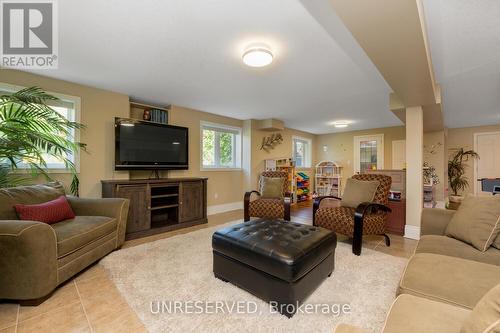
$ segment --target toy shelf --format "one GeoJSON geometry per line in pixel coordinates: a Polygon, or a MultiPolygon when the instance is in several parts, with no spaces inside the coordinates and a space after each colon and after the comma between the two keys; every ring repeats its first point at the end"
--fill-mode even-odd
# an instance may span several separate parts
{"type": "Polygon", "coordinates": [[[322,161],[316,165],[315,184],[315,195],[320,196],[331,195],[341,197],[342,191],[342,166],[332,161],[322,161]]]}
{"type": "Polygon", "coordinates": [[[310,192],[310,178],[306,173],[302,172],[297,172],[296,175],[296,194],[297,202],[301,202],[310,200],[311,199],[310,192]]]}

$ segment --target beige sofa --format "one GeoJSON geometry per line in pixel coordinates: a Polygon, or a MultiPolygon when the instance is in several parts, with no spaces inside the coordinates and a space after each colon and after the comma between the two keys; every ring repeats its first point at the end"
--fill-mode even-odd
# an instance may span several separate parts
{"type": "MultiPolygon", "coordinates": [[[[491,247],[483,253],[470,245],[455,239],[445,236],[445,230],[455,211],[439,209],[424,209],[422,215],[421,237],[414,254],[407,264],[405,269],[397,292],[398,296],[390,309],[383,329],[384,333],[402,332],[415,333],[440,332],[448,333],[471,332],[461,331],[464,325],[474,316],[475,320],[486,312],[484,308],[489,306],[489,310],[499,321],[489,330],[477,330],[477,332],[494,333],[500,332],[500,256],[500,250],[491,247]],[[496,300],[495,304],[491,304],[492,293],[496,291],[493,296],[496,300]]],[[[335,333],[361,333],[366,331],[356,327],[342,324],[335,329],[335,333]]]]}
{"type": "Polygon", "coordinates": [[[47,202],[65,194],[63,187],[58,182],[42,185],[24,186],[0,190],[0,299],[18,300],[36,304],[44,300],[56,287],[99,259],[122,245],[124,241],[129,202],[125,199],[87,199],[68,197],[69,202],[76,216],[75,218],[50,225],[42,222],[18,220],[13,204],[33,204],[47,202]]]}

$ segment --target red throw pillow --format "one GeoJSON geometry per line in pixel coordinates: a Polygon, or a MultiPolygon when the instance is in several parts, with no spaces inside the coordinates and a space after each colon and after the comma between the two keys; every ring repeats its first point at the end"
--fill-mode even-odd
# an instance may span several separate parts
{"type": "Polygon", "coordinates": [[[20,204],[13,205],[20,220],[25,220],[40,221],[49,224],[56,223],[67,219],[71,219],[75,217],[75,215],[70,205],[65,196],[61,196],[58,198],[44,203],[28,205],[20,204]]]}

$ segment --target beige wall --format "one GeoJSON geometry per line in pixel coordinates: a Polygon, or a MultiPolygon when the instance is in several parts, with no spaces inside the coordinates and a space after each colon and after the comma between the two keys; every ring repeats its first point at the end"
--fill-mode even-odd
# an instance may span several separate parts
{"type": "MultiPolygon", "coordinates": [[[[500,131],[500,124],[498,125],[473,127],[459,128],[448,129],[447,141],[448,151],[448,157],[457,149],[462,147],[467,150],[470,149],[474,149],[474,133],[489,132],[496,132],[500,131]]],[[[466,174],[464,175],[468,178],[469,182],[469,187],[466,193],[474,193],[474,162],[471,161],[467,163],[466,174]]]]}
{"type": "Polygon", "coordinates": [[[354,137],[366,135],[384,134],[384,169],[392,169],[392,140],[405,140],[405,127],[399,126],[393,127],[348,132],[319,135],[317,136],[315,148],[316,152],[316,163],[325,160],[334,161],[343,166],[343,177],[345,185],[345,179],[351,177],[354,173],[354,137]],[[323,147],[326,145],[327,151],[325,152],[323,147]]]}
{"type": "MultiPolygon", "coordinates": [[[[101,179],[128,178],[128,172],[114,172],[114,117],[129,117],[129,98],[125,95],[59,80],[19,71],[0,69],[0,82],[26,87],[36,85],[49,92],[81,97],[81,121],[88,127],[81,132],[81,141],[87,144],[88,153],[82,152],[80,159],[80,195],[90,197],[101,197],[101,179]]],[[[67,187],[70,183],[70,178],[68,174],[54,174],[53,177],[63,181],[67,187]]]]}
{"type": "MultiPolygon", "coordinates": [[[[310,139],[312,143],[311,160],[312,167],[314,167],[316,138],[317,136],[309,133],[287,128],[280,132],[284,138],[283,142],[268,152],[264,150],[260,150],[260,146],[263,138],[270,135],[275,132],[260,130],[256,128],[256,121],[252,121],[251,160],[251,164],[250,183],[254,190],[257,188],[258,179],[261,172],[264,171],[266,159],[284,158],[291,158],[293,153],[292,140],[294,136],[310,139]]],[[[296,171],[302,171],[311,176],[311,186],[313,186],[312,179],[314,175],[313,168],[300,168],[296,171]]],[[[246,190],[250,190],[248,187],[246,190]]]]}

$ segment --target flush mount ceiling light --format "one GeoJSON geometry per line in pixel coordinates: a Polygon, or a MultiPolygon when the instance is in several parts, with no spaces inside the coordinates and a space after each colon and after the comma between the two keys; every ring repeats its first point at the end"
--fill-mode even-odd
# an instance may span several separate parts
{"type": "Polygon", "coordinates": [[[334,121],[332,124],[337,128],[344,128],[349,127],[347,126],[351,123],[348,121],[344,120],[340,120],[338,121],[334,121]]]}
{"type": "Polygon", "coordinates": [[[263,45],[257,45],[248,48],[243,52],[242,58],[243,62],[248,66],[253,67],[263,67],[268,65],[272,63],[273,59],[273,54],[267,46],[263,45]]]}

